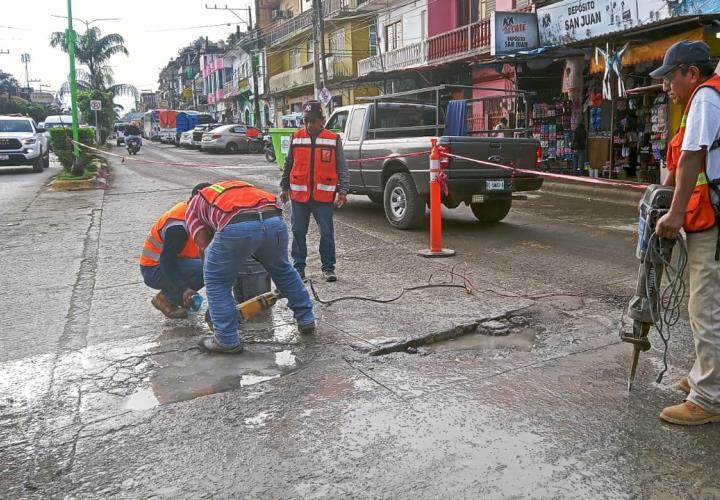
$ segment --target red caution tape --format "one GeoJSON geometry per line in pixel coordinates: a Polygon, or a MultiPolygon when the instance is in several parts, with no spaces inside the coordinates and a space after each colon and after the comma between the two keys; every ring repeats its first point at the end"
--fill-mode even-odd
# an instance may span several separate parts
{"type": "Polygon", "coordinates": [[[619,181],[608,179],[604,179],[575,176],[525,169],[521,169],[513,166],[509,166],[497,163],[465,157],[451,153],[441,152],[442,155],[463,160],[470,162],[504,169],[513,171],[513,180],[516,173],[524,173],[558,179],[562,179],[581,183],[625,187],[641,190],[645,190],[649,184],[619,181]]]}

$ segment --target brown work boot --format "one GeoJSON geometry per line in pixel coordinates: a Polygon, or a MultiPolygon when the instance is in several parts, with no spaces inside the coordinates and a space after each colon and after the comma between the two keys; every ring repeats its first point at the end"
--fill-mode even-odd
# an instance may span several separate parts
{"type": "Polygon", "coordinates": [[[152,305],[170,319],[181,319],[187,317],[187,310],[179,306],[172,303],[161,290],[151,301],[152,305]]]}
{"type": "Polygon", "coordinates": [[[691,390],[689,383],[688,377],[682,377],[678,382],[677,387],[684,392],[689,394],[691,390]]]}
{"type": "Polygon", "coordinates": [[[692,426],[715,422],[720,422],[720,413],[714,413],[706,410],[690,401],[686,400],[681,404],[664,408],[660,415],[661,419],[670,423],[679,425],[692,426]]]}

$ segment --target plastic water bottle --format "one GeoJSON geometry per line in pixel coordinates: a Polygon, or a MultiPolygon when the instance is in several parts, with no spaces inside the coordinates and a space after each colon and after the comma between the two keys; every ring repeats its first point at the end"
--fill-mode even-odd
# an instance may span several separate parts
{"type": "Polygon", "coordinates": [[[196,313],[199,311],[203,303],[203,298],[200,294],[196,293],[192,296],[192,305],[190,309],[191,312],[196,313]]]}

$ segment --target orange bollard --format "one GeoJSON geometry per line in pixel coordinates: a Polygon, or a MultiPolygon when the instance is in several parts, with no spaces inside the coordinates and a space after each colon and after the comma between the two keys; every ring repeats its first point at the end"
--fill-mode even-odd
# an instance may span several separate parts
{"type": "Polygon", "coordinates": [[[455,255],[455,251],[451,249],[443,248],[442,241],[442,214],[441,191],[441,185],[438,179],[441,172],[440,161],[440,149],[437,143],[437,138],[431,138],[430,171],[430,240],[429,249],[425,249],[418,251],[419,255],[426,257],[449,257],[455,255]]]}

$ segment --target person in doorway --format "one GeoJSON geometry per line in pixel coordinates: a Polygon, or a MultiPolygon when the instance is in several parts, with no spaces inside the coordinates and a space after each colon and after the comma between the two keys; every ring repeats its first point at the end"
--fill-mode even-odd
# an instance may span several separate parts
{"type": "Polygon", "coordinates": [[[287,249],[288,243],[288,231],[275,195],[259,189],[243,181],[231,180],[218,182],[196,192],[188,204],[186,219],[188,230],[204,258],[203,269],[210,317],[212,321],[214,335],[202,338],[198,345],[204,352],[236,354],[243,352],[243,345],[238,333],[238,315],[232,289],[239,272],[251,256],[258,260],[268,272],[283,297],[287,298],[289,307],[293,310],[301,335],[315,333],[315,320],[311,299],[299,275],[289,262],[287,249]]]}
{"type": "Polygon", "coordinates": [[[720,235],[718,231],[718,221],[720,173],[720,149],[717,144],[720,133],[720,76],[714,74],[714,66],[710,61],[708,45],[700,41],[681,41],[670,47],[666,53],[661,67],[651,73],[653,78],[663,78],[663,86],[672,92],[671,96],[675,102],[686,104],[681,126],[668,148],[668,166],[674,171],[668,182],[676,185],[670,211],[658,220],[655,232],[661,237],[676,238],[681,228],[685,229],[687,242],[690,294],[688,310],[696,351],[696,360],[687,377],[680,380],[679,387],[689,394],[681,404],[664,408],[659,417],[668,422],[681,425],[698,425],[711,422],[720,422],[720,235]]]}
{"type": "Polygon", "coordinates": [[[497,131],[495,135],[497,137],[511,137],[511,133],[502,131],[509,128],[509,122],[507,117],[503,116],[500,120],[498,124],[494,128],[494,130],[497,131]]]}
{"type": "Polygon", "coordinates": [[[638,147],[638,159],[639,165],[638,178],[639,182],[648,182],[651,180],[650,169],[649,165],[652,160],[652,152],[651,133],[645,132],[641,138],[638,147]]]}
{"type": "Polygon", "coordinates": [[[573,134],[573,138],[571,143],[571,147],[573,151],[574,171],[576,175],[583,175],[586,161],[586,153],[587,135],[584,123],[580,122],[577,126],[573,134]]]}
{"type": "Polygon", "coordinates": [[[320,243],[319,247],[322,273],[326,281],[331,282],[338,281],[335,271],[336,259],[333,216],[333,201],[336,208],[341,208],[346,204],[349,187],[349,171],[347,166],[340,136],[324,128],[324,119],[320,101],[308,101],[303,108],[303,119],[304,127],[294,133],[284,167],[284,171],[281,182],[281,200],[285,203],[289,198],[292,202],[292,215],[291,219],[293,236],[292,255],[294,265],[301,277],[305,278],[307,251],[306,239],[311,214],[314,218],[320,231],[320,243]]]}
{"type": "MultiPolygon", "coordinates": [[[[151,288],[160,290],[151,301],[152,305],[170,319],[187,318],[187,311],[192,305],[192,296],[204,286],[202,263],[198,250],[193,239],[189,237],[186,224],[187,201],[183,201],[177,204],[161,216],[153,225],[144,242],[140,260],[140,270],[145,284],[151,288]]],[[[210,184],[205,182],[192,189],[191,197],[210,184]]]]}

